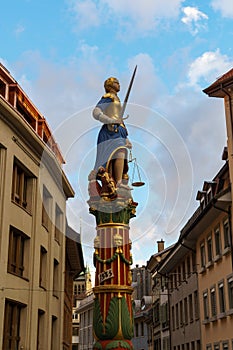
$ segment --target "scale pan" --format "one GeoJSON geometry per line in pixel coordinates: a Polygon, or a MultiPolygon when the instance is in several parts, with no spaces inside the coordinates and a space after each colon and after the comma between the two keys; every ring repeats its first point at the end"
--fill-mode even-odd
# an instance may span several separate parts
{"type": "Polygon", "coordinates": [[[136,187],[140,187],[146,184],[144,183],[146,182],[137,181],[139,182],[134,182],[133,181],[132,186],[136,187]]]}

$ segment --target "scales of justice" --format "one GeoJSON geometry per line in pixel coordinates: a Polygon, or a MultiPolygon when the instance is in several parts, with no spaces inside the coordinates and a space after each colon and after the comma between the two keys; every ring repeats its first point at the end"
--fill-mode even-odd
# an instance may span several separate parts
{"type": "Polygon", "coordinates": [[[93,259],[96,270],[95,276],[93,322],[93,329],[95,341],[93,346],[94,350],[128,349],[133,350],[132,340],[134,333],[132,299],[132,280],[130,268],[132,264],[132,243],[129,237],[129,228],[130,219],[136,216],[136,208],[138,204],[133,199],[131,192],[133,186],[137,187],[145,185],[141,180],[137,161],[132,155],[132,145],[128,138],[128,133],[124,121],[128,116],[124,117],[126,107],[137,69],[136,65],[122,106],[117,94],[120,90],[120,83],[114,76],[104,82],[105,93],[97,104],[93,111],[93,117],[102,123],[97,142],[97,152],[95,165],[88,178],[89,182],[88,186],[89,198],[88,202],[89,212],[95,216],[96,224],[96,236],[94,240],[94,254],[93,259]],[[130,186],[128,173],[129,163],[133,164],[133,171],[132,180],[130,186]],[[137,173],[138,179],[134,180],[135,173],[137,173]]]}

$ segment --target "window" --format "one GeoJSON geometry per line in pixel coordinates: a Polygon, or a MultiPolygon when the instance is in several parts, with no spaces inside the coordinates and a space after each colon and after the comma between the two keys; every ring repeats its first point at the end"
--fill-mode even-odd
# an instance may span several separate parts
{"type": "Polygon", "coordinates": [[[195,273],[197,271],[196,258],[196,252],[192,251],[192,273],[195,273]]]}
{"type": "Polygon", "coordinates": [[[208,319],[209,317],[209,313],[208,298],[208,294],[209,293],[205,292],[203,294],[203,301],[204,315],[204,319],[208,319]]]}
{"type": "Polygon", "coordinates": [[[173,273],[174,279],[174,285],[176,289],[177,287],[177,283],[178,279],[177,278],[177,273],[175,269],[173,273]]]}
{"type": "Polygon", "coordinates": [[[59,348],[58,345],[58,338],[59,340],[58,333],[58,323],[57,318],[56,316],[52,316],[51,331],[51,350],[57,350],[59,348]]]}
{"type": "Polygon", "coordinates": [[[40,248],[40,267],[39,282],[39,286],[45,289],[46,289],[46,285],[47,269],[47,253],[46,249],[42,246],[40,248]]]}
{"type": "Polygon", "coordinates": [[[138,337],[139,336],[138,327],[138,323],[135,323],[135,337],[138,337]]]}
{"type": "Polygon", "coordinates": [[[206,346],[206,350],[212,350],[212,345],[211,344],[207,344],[206,346]]]}
{"type": "Polygon", "coordinates": [[[33,175],[18,161],[15,158],[13,167],[12,188],[12,200],[26,210],[31,213],[32,203],[33,175]]]}
{"type": "Polygon", "coordinates": [[[233,307],[233,277],[232,277],[228,279],[228,290],[229,304],[229,308],[232,309],[233,307]]]}
{"type": "Polygon", "coordinates": [[[183,327],[183,303],[181,299],[180,304],[180,326],[183,327]]]}
{"type": "Polygon", "coordinates": [[[5,99],[6,91],[6,85],[0,78],[0,95],[2,95],[5,99]]]}
{"type": "Polygon", "coordinates": [[[220,350],[220,346],[219,343],[214,343],[214,350],[220,350]]]}
{"type": "Polygon", "coordinates": [[[144,325],[142,321],[141,324],[141,336],[144,336],[144,325]]]}
{"type": "Polygon", "coordinates": [[[187,259],[187,275],[189,278],[191,273],[190,260],[190,256],[188,256],[187,259]]]}
{"type": "Polygon", "coordinates": [[[54,258],[54,263],[53,280],[53,295],[58,298],[59,294],[59,262],[55,259],[54,258]]]}
{"type": "Polygon", "coordinates": [[[57,204],[56,203],[55,216],[55,240],[60,243],[62,238],[63,226],[63,214],[61,210],[57,204]]]}
{"type": "Polygon", "coordinates": [[[208,258],[208,262],[212,262],[212,236],[210,235],[207,239],[207,246],[208,258]]]}
{"type": "Polygon", "coordinates": [[[43,186],[43,194],[42,211],[42,225],[49,231],[51,212],[52,201],[52,197],[51,195],[45,186],[43,186]]]}
{"type": "Polygon", "coordinates": [[[193,301],[192,294],[190,294],[189,297],[189,317],[191,323],[193,320],[193,301]]]}
{"type": "Polygon", "coordinates": [[[213,289],[212,287],[210,291],[211,307],[211,311],[212,317],[215,317],[217,315],[216,302],[216,296],[215,287],[213,287],[213,289]]]}
{"type": "Polygon", "coordinates": [[[199,307],[198,294],[197,290],[195,291],[194,292],[194,308],[195,318],[196,320],[199,319],[199,307]]]}
{"type": "Polygon", "coordinates": [[[16,274],[17,276],[26,278],[27,272],[28,270],[25,265],[26,262],[29,263],[28,259],[29,247],[29,237],[24,234],[24,233],[13,227],[10,227],[9,240],[8,262],[8,272],[11,273],[16,274]]]}
{"type": "Polygon", "coordinates": [[[184,323],[187,324],[188,324],[188,302],[186,297],[184,300],[184,323]]]}
{"type": "Polygon", "coordinates": [[[156,302],[153,309],[153,320],[155,325],[158,325],[160,316],[159,313],[159,301],[156,301],[156,302]]]}
{"type": "Polygon", "coordinates": [[[223,341],[222,344],[222,349],[224,350],[228,350],[229,348],[229,342],[227,341],[223,341]]]}
{"type": "Polygon", "coordinates": [[[0,143],[0,199],[2,203],[2,191],[4,187],[4,182],[6,171],[6,150],[4,146],[0,143]]]}
{"type": "Polygon", "coordinates": [[[44,343],[45,335],[44,337],[45,332],[44,325],[45,313],[44,311],[39,309],[38,312],[38,316],[37,333],[37,350],[43,349],[45,345],[44,343]]]}
{"type": "Polygon", "coordinates": [[[178,270],[178,282],[180,286],[181,283],[181,268],[179,265],[178,270]]]}
{"type": "Polygon", "coordinates": [[[201,267],[204,268],[205,268],[206,263],[205,250],[205,246],[203,242],[200,247],[201,262],[201,267]]]}
{"type": "Polygon", "coordinates": [[[74,287],[74,295],[77,295],[77,284],[75,284],[74,287]]]}
{"type": "Polygon", "coordinates": [[[176,309],[176,328],[179,328],[179,316],[178,303],[175,305],[176,309]]]}
{"type": "Polygon", "coordinates": [[[213,194],[212,193],[212,188],[210,187],[207,191],[207,203],[209,203],[212,198],[213,194]]]}
{"type": "Polygon", "coordinates": [[[224,236],[224,248],[228,248],[230,245],[230,240],[229,233],[230,235],[229,228],[229,223],[227,219],[223,224],[224,236]]]}
{"type": "Polygon", "coordinates": [[[4,327],[3,349],[4,350],[14,350],[19,349],[19,346],[21,341],[20,328],[22,321],[22,310],[25,306],[25,305],[12,301],[6,300],[5,305],[4,327]]]}
{"type": "Polygon", "coordinates": [[[185,262],[183,262],[182,265],[182,280],[185,281],[186,281],[186,271],[185,262]]]}
{"type": "Polygon", "coordinates": [[[221,284],[220,282],[218,286],[219,298],[219,303],[220,313],[224,313],[225,311],[225,299],[224,284],[222,281],[221,284]]]}
{"type": "Polygon", "coordinates": [[[221,243],[220,232],[219,228],[220,227],[216,228],[214,232],[215,240],[215,252],[217,256],[221,255],[221,243]]]}
{"type": "Polygon", "coordinates": [[[173,305],[172,308],[172,330],[175,330],[175,310],[173,305]]]}
{"type": "Polygon", "coordinates": [[[167,302],[161,305],[161,318],[162,328],[168,327],[169,323],[169,315],[168,308],[168,304],[167,302]]]}

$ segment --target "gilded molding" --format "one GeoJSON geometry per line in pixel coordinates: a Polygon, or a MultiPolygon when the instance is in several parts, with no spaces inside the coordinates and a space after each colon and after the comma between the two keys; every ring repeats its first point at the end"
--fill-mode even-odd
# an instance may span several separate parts
{"type": "Polygon", "coordinates": [[[133,290],[134,289],[130,286],[109,285],[106,285],[102,286],[97,286],[93,288],[94,295],[95,294],[99,294],[108,292],[113,293],[123,293],[132,294],[133,290]]]}

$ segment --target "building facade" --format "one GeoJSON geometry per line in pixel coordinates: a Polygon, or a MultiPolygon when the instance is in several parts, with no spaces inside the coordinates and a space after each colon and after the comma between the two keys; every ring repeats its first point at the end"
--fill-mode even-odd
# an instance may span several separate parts
{"type": "Polygon", "coordinates": [[[162,289],[160,291],[164,299],[167,296],[165,300],[165,321],[168,320],[163,327],[167,326],[170,334],[166,333],[169,337],[166,342],[161,342],[162,346],[161,349],[166,350],[170,349],[175,350],[201,350],[200,333],[200,315],[198,297],[198,282],[196,268],[195,241],[188,245],[178,240],[165,258],[156,268],[159,277],[160,275],[162,289]]]}
{"type": "Polygon", "coordinates": [[[94,343],[93,326],[93,320],[94,300],[94,296],[93,292],[86,297],[86,298],[81,301],[78,310],[79,315],[80,319],[79,338],[79,350],[92,350],[93,348],[94,343]]]}
{"type": "Polygon", "coordinates": [[[1,288],[0,311],[0,345],[3,350],[20,349],[71,349],[71,343],[70,333],[66,331],[66,321],[71,320],[70,305],[70,274],[65,275],[66,267],[74,275],[82,270],[82,263],[80,259],[71,261],[66,254],[75,253],[79,257],[77,242],[67,245],[66,234],[67,229],[66,216],[66,200],[74,195],[73,190],[62,169],[63,159],[46,121],[5,67],[0,64],[0,263],[0,284],[1,288]]]}
{"type": "MultiPolygon", "coordinates": [[[[81,301],[91,294],[92,294],[92,285],[91,276],[89,268],[85,268],[83,272],[79,274],[79,276],[73,280],[73,315],[72,326],[73,330],[72,341],[72,350],[78,350],[80,341],[79,334],[80,320],[80,316],[79,309],[81,301]]],[[[91,322],[92,324],[92,319],[91,322]]]]}
{"type": "Polygon", "coordinates": [[[151,256],[147,263],[147,267],[148,271],[150,271],[152,279],[152,303],[151,316],[148,320],[148,350],[157,349],[169,349],[170,341],[170,334],[169,321],[170,317],[169,308],[169,291],[166,285],[165,280],[162,275],[158,274],[157,267],[170,251],[172,246],[165,248],[164,246],[165,242],[161,240],[157,242],[157,248],[158,252],[151,256]]]}
{"type": "Polygon", "coordinates": [[[151,275],[146,266],[141,266],[137,265],[131,270],[132,274],[132,280],[133,292],[132,296],[134,305],[134,337],[132,338],[132,342],[135,350],[148,349],[148,345],[149,329],[148,321],[151,317],[151,307],[152,303],[151,290],[151,275]]]}

